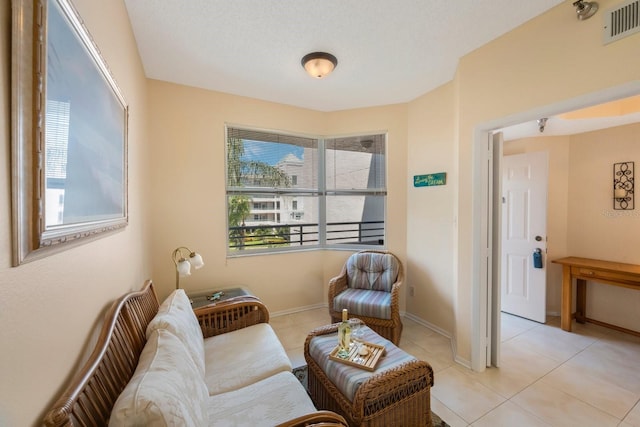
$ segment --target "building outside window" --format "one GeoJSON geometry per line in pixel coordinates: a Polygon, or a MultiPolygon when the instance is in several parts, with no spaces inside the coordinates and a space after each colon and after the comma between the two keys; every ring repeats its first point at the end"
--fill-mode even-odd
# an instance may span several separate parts
{"type": "Polygon", "coordinates": [[[334,246],[355,248],[384,246],[386,197],[386,134],[363,135],[335,138],[300,136],[232,127],[228,127],[226,148],[228,241],[228,255],[328,247],[334,246]]]}

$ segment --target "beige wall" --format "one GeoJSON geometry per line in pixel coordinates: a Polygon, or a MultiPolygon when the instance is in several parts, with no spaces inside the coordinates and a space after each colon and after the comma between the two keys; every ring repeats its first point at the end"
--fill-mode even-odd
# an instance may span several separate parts
{"type": "MultiPolygon", "coordinates": [[[[533,114],[545,107],[550,108],[584,96],[639,80],[640,57],[637,53],[640,33],[606,46],[601,43],[601,18],[577,21],[569,0],[548,12],[462,58],[454,82],[453,104],[456,109],[439,124],[435,123],[430,132],[450,132],[451,122],[456,124],[454,134],[457,138],[450,148],[450,154],[457,157],[457,186],[454,215],[459,223],[451,235],[456,241],[452,258],[457,259],[456,273],[450,277],[455,287],[452,304],[455,308],[454,330],[452,334],[456,340],[458,360],[471,361],[473,333],[480,319],[478,275],[474,268],[474,221],[478,218],[479,192],[475,191],[477,168],[476,158],[482,139],[479,132],[485,126],[516,114],[532,112],[530,119],[540,118],[533,114]]],[[[441,92],[433,91],[418,102],[441,99],[441,92]]],[[[605,10],[618,2],[611,0],[600,1],[601,10],[605,10]]],[[[408,247],[416,246],[414,235],[408,233],[408,247]]],[[[412,139],[412,144],[422,143],[412,139]]]]}
{"type": "Polygon", "coordinates": [[[456,140],[454,114],[454,84],[447,84],[433,92],[410,103],[408,119],[409,140],[406,184],[408,188],[407,207],[407,290],[407,311],[437,329],[449,335],[454,332],[454,305],[455,281],[454,232],[455,228],[454,207],[457,179],[455,151],[456,140]],[[446,186],[413,187],[413,175],[447,172],[446,186]],[[408,291],[413,287],[413,297],[408,291]]]}
{"type": "MultiPolygon", "coordinates": [[[[324,113],[157,81],[150,81],[149,88],[151,135],[153,149],[150,154],[153,167],[153,185],[150,189],[154,214],[151,218],[154,276],[161,297],[166,296],[175,286],[174,266],[169,255],[176,246],[185,245],[200,252],[205,260],[206,267],[181,280],[181,286],[189,291],[220,287],[245,286],[262,299],[273,313],[317,305],[326,302],[326,286],[329,278],[338,273],[350,252],[312,251],[226,258],[226,231],[224,153],[225,123],[304,134],[329,135],[388,130],[388,171],[405,170],[406,158],[406,104],[331,113],[324,113]]],[[[406,200],[404,175],[388,173],[388,247],[403,259],[406,232],[404,223],[406,200]]]]}
{"type": "Polygon", "coordinates": [[[150,272],[146,218],[149,214],[143,189],[148,188],[148,152],[150,148],[146,141],[146,83],[123,2],[96,2],[92,0],[75,0],[74,2],[112,71],[130,107],[129,148],[129,225],[122,231],[61,253],[14,268],[11,267],[10,103],[11,31],[11,1],[0,1],[0,137],[2,141],[0,187],[0,325],[0,426],[41,425],[42,414],[86,358],[105,310],[115,298],[129,290],[140,288],[150,272]]]}
{"type": "MultiPolygon", "coordinates": [[[[636,205],[634,210],[623,211],[613,209],[612,188],[614,163],[631,161],[640,166],[640,124],[636,124],[576,135],[571,138],[569,173],[568,251],[570,255],[629,263],[640,264],[640,205],[636,205]]],[[[588,317],[614,324],[640,332],[640,292],[618,287],[588,283],[587,310],[588,317]]]]}

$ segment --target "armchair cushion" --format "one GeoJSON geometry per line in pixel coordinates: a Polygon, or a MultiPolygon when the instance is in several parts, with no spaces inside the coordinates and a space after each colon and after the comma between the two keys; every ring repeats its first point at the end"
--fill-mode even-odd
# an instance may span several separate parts
{"type": "Polygon", "coordinates": [[[357,315],[377,318],[382,319],[391,319],[391,293],[376,290],[354,289],[348,289],[335,296],[333,310],[340,311],[346,307],[350,315],[357,316],[357,315]]]}
{"type": "Polygon", "coordinates": [[[362,289],[378,291],[391,292],[393,284],[395,283],[398,276],[399,266],[394,256],[390,254],[374,253],[369,253],[366,252],[353,254],[347,261],[346,268],[348,279],[348,288],[362,289]]]}

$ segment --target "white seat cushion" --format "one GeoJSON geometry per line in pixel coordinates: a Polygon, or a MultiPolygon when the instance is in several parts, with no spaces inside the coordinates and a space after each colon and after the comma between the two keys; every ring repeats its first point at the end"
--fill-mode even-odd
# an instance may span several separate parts
{"type": "Polygon", "coordinates": [[[205,357],[205,382],[211,396],[241,388],[283,371],[291,372],[292,365],[282,345],[270,325],[263,323],[204,339],[205,357]]]}
{"type": "Polygon", "coordinates": [[[117,400],[111,414],[109,426],[152,426],[156,427],[173,426],[197,427],[209,425],[208,410],[208,393],[203,380],[186,349],[178,338],[166,330],[153,330],[140,356],[138,364],[133,376],[117,400]]]}
{"type": "Polygon", "coordinates": [[[157,314],[152,320],[147,327],[146,333],[148,338],[153,331],[159,329],[166,329],[174,335],[179,338],[189,353],[203,378],[205,373],[204,351],[203,336],[197,319],[193,311],[188,297],[183,289],[177,289],[170,294],[163,302],[160,306],[157,314]]]}
{"type": "Polygon", "coordinates": [[[242,426],[253,427],[272,427],[288,420],[317,411],[305,389],[291,372],[282,372],[241,389],[209,397],[208,403],[209,417],[211,425],[232,426],[238,427],[242,426]]]}

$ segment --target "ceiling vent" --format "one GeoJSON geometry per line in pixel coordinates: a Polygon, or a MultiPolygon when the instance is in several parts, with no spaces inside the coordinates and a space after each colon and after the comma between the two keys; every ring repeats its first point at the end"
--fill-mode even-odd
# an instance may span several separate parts
{"type": "Polygon", "coordinates": [[[605,45],[631,35],[640,31],[640,0],[627,0],[622,4],[614,8],[607,10],[604,14],[603,40],[605,45]]]}

